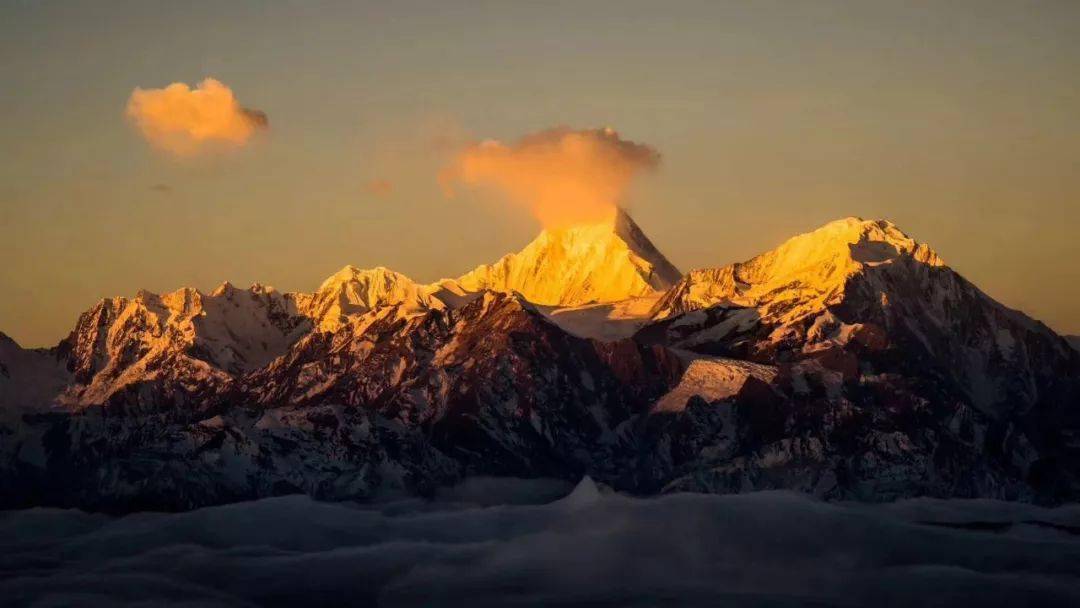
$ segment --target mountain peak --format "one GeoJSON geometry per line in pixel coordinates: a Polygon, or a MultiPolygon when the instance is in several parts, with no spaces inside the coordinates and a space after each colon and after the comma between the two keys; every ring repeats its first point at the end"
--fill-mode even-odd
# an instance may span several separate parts
{"type": "MultiPolygon", "coordinates": [[[[931,248],[914,240],[888,220],[867,220],[856,217],[847,217],[826,224],[812,231],[793,237],[774,249],[744,262],[693,271],[686,276],[655,305],[652,314],[654,318],[662,318],[722,303],[744,306],[756,306],[764,299],[776,302],[800,301],[814,308],[822,306],[842,292],[848,278],[869,268],[894,264],[909,258],[920,265],[934,267],[945,265],[931,248]]],[[[781,304],[776,310],[786,310],[785,316],[798,315],[803,307],[785,308],[789,304],[781,304]]]]}
{"type": "Polygon", "coordinates": [[[230,282],[226,280],[213,290],[210,295],[216,297],[226,295],[235,290],[235,288],[230,282]]]}
{"type": "Polygon", "coordinates": [[[0,330],[0,347],[7,345],[12,346],[16,348],[21,348],[15,340],[0,330]]]}
{"type": "Polygon", "coordinates": [[[378,266],[368,269],[362,269],[350,263],[327,278],[320,286],[318,292],[352,282],[378,282],[382,283],[405,282],[413,282],[407,276],[382,266],[378,266]]]}
{"type": "Polygon", "coordinates": [[[342,325],[348,316],[363,313],[380,306],[402,304],[405,312],[417,311],[429,308],[441,308],[441,303],[430,297],[425,288],[417,284],[405,275],[381,266],[370,269],[361,269],[352,265],[348,265],[326,279],[314,294],[298,294],[298,307],[301,313],[313,319],[320,331],[334,331],[342,325]]]}
{"type": "Polygon", "coordinates": [[[856,217],[848,217],[825,224],[817,229],[791,238],[772,251],[761,255],[743,264],[767,270],[775,274],[800,274],[810,267],[826,272],[830,271],[829,265],[835,270],[850,271],[852,264],[875,264],[888,262],[904,255],[909,255],[923,263],[935,266],[944,265],[936,253],[927,246],[917,242],[887,220],[866,220],[856,217]]]}
{"type": "Polygon", "coordinates": [[[680,279],[680,273],[657,249],[625,211],[620,210],[600,222],[544,230],[520,252],[509,254],[493,264],[480,266],[455,280],[443,281],[437,286],[471,292],[489,290],[520,293],[526,300],[539,305],[574,306],[597,302],[611,302],[644,295],[668,288],[680,279]]]}

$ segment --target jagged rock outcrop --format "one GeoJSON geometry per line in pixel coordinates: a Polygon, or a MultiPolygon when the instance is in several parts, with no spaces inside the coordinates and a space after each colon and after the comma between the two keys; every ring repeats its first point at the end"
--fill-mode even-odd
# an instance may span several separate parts
{"type": "Polygon", "coordinates": [[[330,335],[310,336],[269,367],[246,378],[247,392],[256,403],[268,406],[304,407],[322,402],[364,408],[410,428],[421,428],[439,450],[453,456],[471,472],[526,475],[572,475],[603,463],[616,438],[613,429],[633,415],[645,411],[678,375],[678,362],[665,351],[628,342],[617,360],[612,347],[566,334],[518,296],[486,292],[461,309],[450,311],[431,310],[420,316],[403,316],[399,306],[377,310],[330,335]]]}

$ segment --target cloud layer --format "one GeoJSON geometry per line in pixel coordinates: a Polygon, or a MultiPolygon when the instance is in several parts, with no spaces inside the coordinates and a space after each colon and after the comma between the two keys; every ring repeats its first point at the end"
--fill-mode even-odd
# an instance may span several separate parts
{"type": "Polygon", "coordinates": [[[228,86],[212,78],[206,78],[192,89],[186,83],[173,83],[162,89],[134,89],[128,101],[125,113],[148,141],[156,147],[179,156],[190,156],[215,144],[236,147],[246,144],[257,131],[268,126],[266,113],[241,106],[228,86]]]}
{"type": "Polygon", "coordinates": [[[455,184],[492,188],[513,202],[526,206],[545,227],[550,228],[598,221],[610,216],[623,197],[634,177],[644,170],[653,168],[659,163],[659,154],[650,146],[622,139],[613,129],[574,130],[560,127],[531,134],[509,145],[491,139],[468,146],[458,154],[441,176],[444,186],[452,189],[455,184]]]}
{"type": "Polygon", "coordinates": [[[680,494],[644,499],[601,493],[587,480],[565,498],[548,503],[559,484],[486,480],[461,487],[436,502],[411,499],[365,505],[319,503],[301,495],[259,500],[177,514],[143,513],[120,518],[54,509],[0,512],[0,596],[15,605],[146,606],[357,605],[418,606],[465,604],[472,606],[607,606],[980,605],[1080,605],[1080,536],[1070,533],[1080,522],[1080,507],[1051,509],[985,500],[964,501],[914,500],[884,505],[829,504],[789,492],[763,492],[730,496],[680,494]],[[497,497],[510,504],[481,507],[497,497]]]}

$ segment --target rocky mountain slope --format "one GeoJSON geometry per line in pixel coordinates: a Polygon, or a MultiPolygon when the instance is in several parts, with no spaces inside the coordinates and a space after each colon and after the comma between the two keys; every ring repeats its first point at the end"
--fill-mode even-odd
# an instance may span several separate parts
{"type": "Polygon", "coordinates": [[[0,395],[15,402],[14,387],[34,386],[35,400],[20,399],[12,406],[39,409],[54,406],[73,409],[107,403],[178,405],[205,398],[205,393],[222,390],[230,384],[232,376],[265,366],[311,328],[311,321],[297,311],[295,294],[283,294],[257,284],[243,291],[225,283],[208,295],[187,287],[161,296],[143,290],[134,298],[106,298],[81,315],[70,335],[49,351],[21,351],[22,365],[12,369],[0,395]],[[62,382],[40,383],[33,378],[50,375],[59,362],[66,373],[62,382]]]}
{"type": "Polygon", "coordinates": [[[328,499],[367,497],[383,490],[429,493],[437,486],[473,474],[577,478],[584,473],[623,490],[645,494],[681,490],[721,492],[787,487],[829,498],[881,500],[902,496],[980,496],[1053,502],[1076,498],[1080,492],[1080,353],[1040,323],[995,302],[946,266],[933,251],[887,222],[847,218],[798,237],[748,262],[678,275],[624,213],[608,224],[544,233],[523,251],[457,280],[422,286],[389,270],[344,268],[311,294],[282,294],[259,285],[243,291],[227,284],[207,295],[191,289],[104,300],[81,316],[73,333],[53,349],[25,350],[0,335],[0,495],[5,506],[49,504],[122,511],[144,508],[178,509],[297,491],[328,499]]]}
{"type": "Polygon", "coordinates": [[[772,389],[782,396],[770,413],[775,435],[757,448],[757,456],[731,461],[680,481],[681,487],[720,489],[745,484],[748,474],[764,487],[840,483],[864,487],[859,495],[876,496],[920,493],[1064,498],[1075,491],[1080,450],[1080,355],[1045,326],[994,301],[946,266],[931,249],[909,238],[888,222],[847,218],[788,241],[775,250],[740,264],[691,272],[656,304],[652,312],[656,321],[639,332],[637,339],[712,356],[721,355],[776,365],[779,373],[772,389]]]}
{"type": "Polygon", "coordinates": [[[1066,341],[1042,324],[999,304],[945,265],[932,249],[909,238],[888,222],[847,218],[787,241],[777,249],[740,264],[691,272],[659,300],[651,312],[654,319],[679,318],[667,325],[675,344],[701,351],[736,352],[749,358],[798,358],[857,347],[872,353],[902,352],[912,369],[932,368],[955,385],[974,406],[990,415],[1032,405],[1046,396],[1039,389],[1065,373],[1076,360],[1066,341]],[[722,314],[721,322],[706,318],[722,314]]]}

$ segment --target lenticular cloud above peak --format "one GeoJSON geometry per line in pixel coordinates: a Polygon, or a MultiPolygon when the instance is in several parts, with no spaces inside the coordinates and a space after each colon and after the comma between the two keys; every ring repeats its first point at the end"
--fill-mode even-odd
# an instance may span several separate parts
{"type": "Polygon", "coordinates": [[[178,156],[191,156],[214,144],[235,147],[243,146],[261,129],[268,128],[268,118],[264,112],[241,106],[230,88],[216,79],[206,78],[193,88],[184,83],[176,82],[159,89],[135,88],[128,100],[125,114],[153,146],[178,156]]]}

